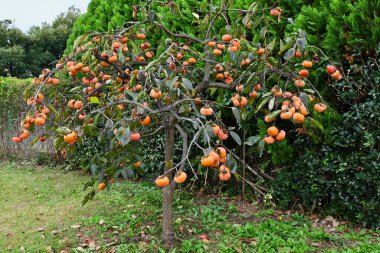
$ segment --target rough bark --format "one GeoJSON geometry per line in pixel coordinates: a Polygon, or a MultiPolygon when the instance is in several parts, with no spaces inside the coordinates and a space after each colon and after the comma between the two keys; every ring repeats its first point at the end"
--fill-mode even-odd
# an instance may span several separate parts
{"type": "MultiPolygon", "coordinates": [[[[162,233],[164,246],[168,248],[172,247],[175,241],[173,226],[173,192],[174,190],[172,184],[167,185],[169,186],[164,187],[162,191],[163,193],[163,229],[162,233]]],[[[173,174],[171,170],[173,166],[174,147],[175,133],[175,121],[172,117],[168,117],[165,127],[166,142],[165,145],[165,175],[169,177],[172,182],[173,174]]]]}

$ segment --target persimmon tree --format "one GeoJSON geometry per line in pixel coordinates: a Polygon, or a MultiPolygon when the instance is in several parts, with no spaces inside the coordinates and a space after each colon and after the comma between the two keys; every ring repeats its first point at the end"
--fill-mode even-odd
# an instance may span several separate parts
{"type": "MultiPolygon", "coordinates": [[[[279,39],[280,33],[271,34],[269,27],[274,26],[279,30],[284,19],[280,8],[260,10],[255,2],[248,10],[230,9],[228,3],[223,3],[215,8],[211,6],[207,13],[207,23],[200,22],[199,14],[193,13],[199,27],[199,35],[179,34],[162,25],[158,16],[150,9],[151,4],[141,5],[139,21],[128,21],[123,28],[113,34],[94,33],[81,36],[76,40],[73,52],[58,62],[55,70],[44,69],[39,77],[33,80],[36,87],[27,100],[28,108],[21,123],[23,131],[12,139],[15,143],[29,137],[29,129],[44,132],[37,140],[44,141],[51,133],[56,149],[74,153],[87,138],[96,138],[105,151],[92,159],[90,170],[99,174],[98,191],[110,186],[116,177],[134,172],[144,165],[143,158],[135,152],[137,146],[146,139],[161,135],[165,136],[165,163],[161,176],[156,179],[157,186],[162,187],[163,199],[163,240],[167,246],[174,242],[173,221],[173,191],[177,185],[186,181],[188,171],[196,179],[198,170],[211,169],[222,182],[231,178],[230,166],[236,161],[245,163],[235,154],[228,152],[223,143],[227,138],[232,138],[238,146],[242,144],[241,138],[234,128],[225,124],[220,110],[232,110],[238,126],[256,116],[263,117],[268,125],[268,135],[263,138],[256,137],[249,140],[250,145],[257,143],[262,146],[285,140],[286,131],[278,128],[277,121],[289,121],[299,128],[306,121],[315,121],[308,115],[313,106],[319,113],[327,109],[308,78],[313,62],[307,55],[308,48],[302,31],[279,39]],[[174,157],[174,145],[177,137],[182,138],[182,155],[178,158],[174,157]],[[188,157],[192,149],[203,150],[203,158],[188,157]],[[189,162],[197,158],[199,167],[189,162]],[[156,41],[150,38],[162,38],[166,40],[156,41]],[[231,17],[240,18],[236,23],[231,17]]],[[[84,200],[90,199],[96,194],[94,189],[84,200]]],[[[334,66],[329,66],[328,72],[337,71],[334,66]]],[[[262,177],[256,171],[250,170],[255,176],[262,177]]],[[[342,78],[339,71],[335,78],[342,78]]]]}

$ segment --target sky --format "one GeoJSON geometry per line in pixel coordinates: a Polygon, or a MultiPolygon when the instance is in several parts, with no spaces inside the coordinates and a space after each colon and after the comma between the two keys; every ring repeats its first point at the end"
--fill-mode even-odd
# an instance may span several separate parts
{"type": "Polygon", "coordinates": [[[25,32],[27,32],[31,26],[36,25],[41,25],[41,23],[45,22],[51,23],[61,12],[66,12],[69,7],[73,5],[81,10],[82,13],[86,11],[88,3],[92,0],[0,0],[0,20],[9,19],[14,21],[15,26],[19,28],[25,32]]]}

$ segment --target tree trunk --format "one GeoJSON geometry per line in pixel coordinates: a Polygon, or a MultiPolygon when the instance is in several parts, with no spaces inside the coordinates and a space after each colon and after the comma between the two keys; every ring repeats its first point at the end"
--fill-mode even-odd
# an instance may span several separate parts
{"type": "MultiPolygon", "coordinates": [[[[164,246],[168,248],[172,247],[175,241],[174,233],[173,228],[173,192],[174,190],[172,184],[167,185],[169,186],[164,187],[162,191],[163,193],[163,229],[162,233],[164,246]]],[[[174,148],[175,130],[175,120],[170,116],[166,124],[165,133],[166,137],[165,150],[165,175],[169,177],[171,182],[173,177],[171,172],[173,171],[167,172],[172,169],[173,165],[174,148]]]]}
{"type": "Polygon", "coordinates": [[[246,155],[245,138],[245,129],[243,128],[242,152],[243,169],[242,174],[243,178],[242,187],[242,191],[241,196],[243,200],[245,197],[245,190],[246,186],[245,182],[246,178],[246,155]]]}

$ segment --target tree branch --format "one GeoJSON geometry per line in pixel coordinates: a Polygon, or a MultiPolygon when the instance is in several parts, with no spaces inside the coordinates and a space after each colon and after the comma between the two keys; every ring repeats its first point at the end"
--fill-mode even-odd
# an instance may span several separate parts
{"type": "Polygon", "coordinates": [[[92,113],[96,113],[102,111],[107,108],[117,105],[126,103],[128,104],[132,104],[143,108],[144,109],[148,110],[151,114],[154,114],[165,111],[167,110],[162,110],[156,111],[138,102],[131,100],[121,100],[113,103],[111,103],[106,106],[91,112],[92,113]]]}
{"type": "MultiPolygon", "coordinates": [[[[267,174],[261,171],[257,171],[255,170],[247,164],[246,163],[246,167],[256,176],[261,179],[265,178],[271,180],[275,179],[274,178],[267,174]]],[[[238,156],[229,149],[227,148],[225,149],[237,160],[241,163],[243,163],[243,162],[239,156],[238,156]]]]}
{"type": "Polygon", "coordinates": [[[147,134],[143,134],[145,135],[142,137],[146,137],[154,135],[160,131],[164,129],[164,126],[161,126],[159,127],[152,132],[147,134]]]}
{"type": "Polygon", "coordinates": [[[184,38],[195,42],[200,44],[204,44],[205,43],[201,40],[195,37],[190,36],[185,34],[177,34],[171,31],[167,28],[163,26],[164,25],[158,23],[154,21],[153,20],[153,24],[159,27],[165,32],[174,37],[180,38],[184,38]]]}

